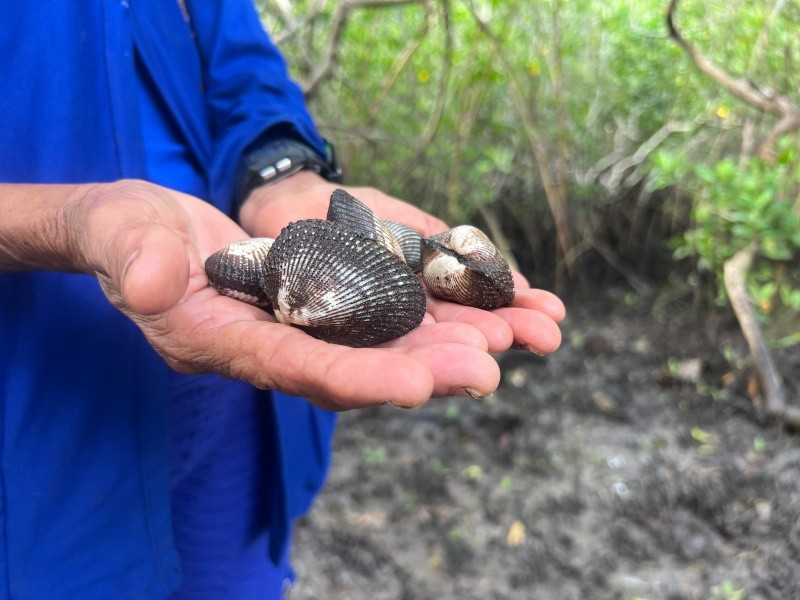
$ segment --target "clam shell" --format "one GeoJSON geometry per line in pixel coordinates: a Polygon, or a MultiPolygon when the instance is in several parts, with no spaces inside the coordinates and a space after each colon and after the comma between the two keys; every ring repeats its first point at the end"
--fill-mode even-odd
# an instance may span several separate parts
{"type": "Polygon", "coordinates": [[[506,260],[485,234],[475,227],[463,225],[422,240],[422,273],[425,284],[429,291],[437,297],[455,302],[488,310],[509,305],[514,297],[514,286],[510,268],[506,260]]]}
{"type": "Polygon", "coordinates": [[[397,338],[417,327],[423,319],[426,303],[424,290],[411,269],[394,254],[373,240],[363,238],[335,222],[320,220],[306,220],[290,224],[278,236],[268,256],[262,284],[279,322],[293,325],[316,337],[334,343],[357,347],[374,345],[397,338]]]}
{"type": "Polygon", "coordinates": [[[384,221],[387,228],[397,241],[401,249],[406,262],[411,267],[414,272],[420,272],[422,268],[421,261],[421,245],[422,237],[418,232],[404,224],[393,221],[384,221]]]}
{"type": "Polygon", "coordinates": [[[205,270],[211,284],[222,294],[261,307],[265,308],[270,306],[270,301],[264,293],[260,282],[264,274],[264,268],[268,253],[274,241],[269,238],[251,238],[231,244],[209,256],[205,263],[205,270]]]}
{"type": "Polygon", "coordinates": [[[347,229],[361,236],[375,241],[388,249],[396,255],[405,260],[402,248],[384,221],[378,218],[371,209],[359,200],[344,190],[336,188],[330,199],[327,219],[337,223],[347,229]]]}

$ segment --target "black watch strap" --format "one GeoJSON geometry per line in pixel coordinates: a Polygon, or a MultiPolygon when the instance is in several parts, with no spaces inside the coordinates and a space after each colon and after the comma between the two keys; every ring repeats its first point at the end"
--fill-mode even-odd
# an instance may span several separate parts
{"type": "Polygon", "coordinates": [[[240,175],[237,179],[236,201],[238,206],[244,201],[253,189],[276,182],[303,169],[311,169],[327,180],[338,183],[342,182],[342,172],[335,158],[334,147],[325,140],[325,156],[321,156],[315,149],[294,139],[279,139],[267,143],[248,153],[243,159],[240,169],[240,175]]]}

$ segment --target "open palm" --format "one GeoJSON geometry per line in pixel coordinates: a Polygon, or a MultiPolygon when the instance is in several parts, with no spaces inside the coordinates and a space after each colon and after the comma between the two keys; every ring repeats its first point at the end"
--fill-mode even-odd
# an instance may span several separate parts
{"type": "MultiPolygon", "coordinates": [[[[428,302],[428,312],[436,322],[456,322],[475,326],[487,338],[489,352],[505,351],[513,344],[540,354],[552,352],[558,348],[561,338],[557,323],[565,317],[564,305],[555,295],[543,290],[531,289],[527,281],[521,274],[514,272],[516,298],[510,307],[489,311],[471,308],[432,298],[428,302]]],[[[241,218],[244,227],[251,235],[275,238],[286,223],[306,218],[325,218],[331,194],[336,187],[310,172],[297,173],[284,187],[268,186],[257,189],[242,209],[241,218]]],[[[346,188],[350,193],[369,206],[380,218],[402,222],[426,236],[441,232],[447,228],[445,223],[409,204],[391,197],[374,188],[346,188]]]]}
{"type": "Polygon", "coordinates": [[[434,300],[429,301],[429,312],[421,326],[404,337],[378,348],[355,349],[320,341],[299,330],[278,323],[264,311],[223,296],[210,288],[202,265],[207,256],[227,244],[248,235],[214,207],[189,196],[147,184],[136,182],[116,185],[89,208],[86,222],[95,243],[91,249],[103,288],[112,303],[132,319],[154,347],[174,369],[187,373],[212,371],[265,388],[306,396],[323,408],[346,409],[386,403],[409,407],[421,404],[434,396],[459,395],[480,396],[493,392],[499,382],[499,368],[489,353],[506,349],[516,340],[544,353],[560,340],[553,316],[534,308],[544,306],[559,312],[560,301],[543,292],[521,289],[514,307],[488,312],[434,300]],[[539,346],[530,343],[528,329],[552,328],[539,346]]]}

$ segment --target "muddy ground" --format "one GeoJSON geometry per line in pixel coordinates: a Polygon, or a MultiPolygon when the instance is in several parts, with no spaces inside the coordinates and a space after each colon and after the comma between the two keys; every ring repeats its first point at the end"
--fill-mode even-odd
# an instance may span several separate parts
{"type": "MultiPolygon", "coordinates": [[[[289,600],[565,599],[800,599],[800,436],[775,423],[761,423],[751,398],[758,393],[741,362],[747,354],[744,341],[730,317],[709,322],[692,316],[691,307],[627,303],[614,295],[570,308],[562,349],[546,359],[515,352],[502,356],[503,384],[494,397],[480,401],[436,399],[420,410],[405,411],[388,407],[343,414],[330,481],[311,514],[303,520],[296,535],[295,564],[300,581],[289,594],[289,600]]],[[[795,347],[777,354],[792,399],[800,402],[800,354],[795,347]]]]}

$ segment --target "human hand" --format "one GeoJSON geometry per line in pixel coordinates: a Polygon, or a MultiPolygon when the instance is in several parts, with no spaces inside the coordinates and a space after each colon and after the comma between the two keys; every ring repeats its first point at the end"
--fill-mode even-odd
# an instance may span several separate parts
{"type": "Polygon", "coordinates": [[[77,202],[71,211],[72,247],[79,249],[78,269],[96,272],[108,299],[138,325],[152,345],[176,371],[188,373],[212,371],[262,387],[309,397],[316,405],[333,409],[346,409],[386,403],[410,407],[425,403],[431,396],[489,394],[499,383],[499,368],[487,351],[489,345],[479,329],[455,320],[436,324],[429,315],[418,329],[383,348],[353,349],[316,340],[298,329],[279,324],[262,310],[218,294],[208,283],[203,267],[205,258],[228,243],[247,237],[243,230],[213,207],[195,198],[143,182],[129,181],[97,186],[77,202]]]}
{"type": "MultiPolygon", "coordinates": [[[[491,311],[468,307],[429,297],[428,304],[429,322],[468,325],[478,330],[486,339],[488,352],[493,353],[503,351],[515,346],[540,354],[545,354],[555,351],[562,340],[558,324],[565,316],[564,304],[554,295],[544,290],[531,289],[527,281],[521,274],[514,272],[515,298],[511,306],[491,311]]],[[[252,236],[275,238],[287,223],[307,218],[325,218],[331,193],[339,186],[327,182],[312,172],[302,171],[276,184],[256,189],[242,208],[239,218],[243,226],[252,236]]],[[[405,223],[425,236],[444,231],[447,227],[445,223],[409,204],[391,197],[373,188],[345,188],[354,196],[369,206],[381,218],[405,223]]]]}

